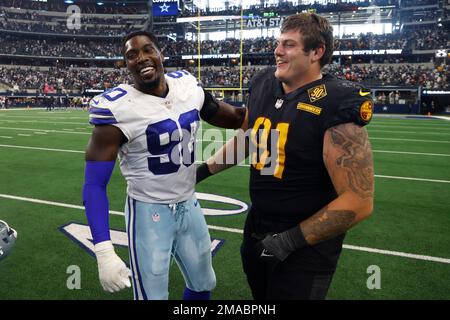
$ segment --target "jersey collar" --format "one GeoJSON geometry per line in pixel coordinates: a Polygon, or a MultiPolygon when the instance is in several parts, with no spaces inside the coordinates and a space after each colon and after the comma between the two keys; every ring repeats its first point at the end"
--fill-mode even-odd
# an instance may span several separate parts
{"type": "Polygon", "coordinates": [[[329,81],[332,77],[331,75],[327,74],[323,74],[322,78],[309,83],[287,94],[285,94],[282,85],[281,81],[279,81],[273,74],[273,92],[275,93],[275,97],[280,99],[287,100],[292,100],[296,98],[301,94],[308,90],[308,89],[317,85],[323,82],[329,81]]]}

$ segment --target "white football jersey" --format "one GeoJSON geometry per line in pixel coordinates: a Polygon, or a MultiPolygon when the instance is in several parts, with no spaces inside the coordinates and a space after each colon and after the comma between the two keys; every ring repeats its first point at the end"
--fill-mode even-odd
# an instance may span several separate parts
{"type": "Polygon", "coordinates": [[[196,134],[200,122],[199,113],[204,101],[203,89],[199,86],[196,79],[185,70],[169,73],[165,75],[169,90],[168,95],[162,98],[140,92],[132,86],[124,84],[93,98],[90,103],[90,123],[95,125],[110,124],[119,128],[129,141],[122,145],[119,152],[120,169],[127,182],[127,192],[129,196],[140,201],[154,203],[175,203],[187,200],[194,192],[196,171],[194,155],[196,134]]]}

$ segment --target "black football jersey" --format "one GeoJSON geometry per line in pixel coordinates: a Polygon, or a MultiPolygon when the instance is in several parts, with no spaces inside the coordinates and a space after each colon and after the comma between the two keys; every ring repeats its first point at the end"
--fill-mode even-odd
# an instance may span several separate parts
{"type": "Polygon", "coordinates": [[[370,91],[355,83],[338,79],[329,75],[324,75],[322,79],[310,83],[288,94],[284,93],[281,82],[274,77],[274,67],[264,70],[253,77],[247,106],[249,114],[251,172],[250,177],[250,193],[253,209],[262,218],[290,223],[299,223],[312,215],[337,197],[323,160],[323,145],[324,133],[328,128],[344,123],[353,122],[364,127],[371,120],[373,107],[370,91]]]}

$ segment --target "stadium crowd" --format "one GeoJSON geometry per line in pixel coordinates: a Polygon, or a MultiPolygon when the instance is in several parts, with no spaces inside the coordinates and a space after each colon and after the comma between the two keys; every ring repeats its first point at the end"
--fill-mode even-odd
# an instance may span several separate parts
{"type": "MultiPolygon", "coordinates": [[[[300,11],[307,10],[314,10],[319,13],[322,12],[328,12],[351,11],[356,9],[359,7],[367,7],[375,5],[380,6],[395,5],[399,1],[391,0],[363,0],[351,3],[342,1],[335,3],[331,2],[323,3],[319,2],[300,4],[295,4],[291,1],[285,1],[277,5],[267,5],[263,6],[259,5],[251,5],[243,11],[243,15],[260,15],[266,12],[271,12],[276,11],[277,13],[286,15],[293,14],[300,11]]],[[[205,10],[201,10],[201,15],[240,15],[241,11],[240,7],[236,6],[229,6],[227,9],[211,7],[205,10]]],[[[185,17],[190,17],[198,15],[198,9],[195,7],[183,10],[180,16],[185,17]]]]}
{"type": "MultiPolygon", "coordinates": [[[[92,58],[97,56],[112,57],[120,56],[120,39],[98,40],[86,39],[82,40],[70,39],[28,39],[13,35],[1,35],[0,39],[3,44],[0,48],[0,53],[14,55],[26,55],[60,57],[79,57],[92,58]]],[[[448,30],[442,29],[431,30],[427,29],[419,29],[406,32],[382,35],[365,34],[355,35],[348,35],[341,39],[335,39],[335,50],[393,49],[414,50],[425,50],[450,48],[450,39],[448,35],[448,30]]],[[[183,40],[175,41],[162,37],[160,43],[166,56],[174,56],[190,54],[197,54],[198,46],[196,41],[183,40]]],[[[206,40],[201,42],[201,54],[240,53],[240,39],[228,39],[219,41],[206,40]]],[[[271,38],[244,39],[243,48],[244,54],[272,54],[276,44],[276,39],[271,38]]]]}
{"type": "MultiPolygon", "coordinates": [[[[355,3],[350,3],[344,2],[334,3],[330,2],[325,4],[319,2],[315,2],[311,4],[296,4],[292,1],[285,1],[279,5],[252,5],[247,7],[244,11],[244,15],[255,14],[260,14],[266,11],[276,11],[283,14],[289,14],[304,10],[314,9],[318,12],[342,11],[346,11],[354,9],[358,7],[367,7],[375,5],[379,6],[396,5],[399,1],[391,0],[362,0],[355,3]]],[[[81,8],[83,13],[98,14],[145,14],[148,9],[146,1],[140,2],[135,2],[130,5],[122,5],[119,3],[110,2],[100,6],[91,1],[81,1],[77,3],[81,8]]],[[[61,12],[65,12],[68,5],[57,1],[49,0],[45,2],[24,0],[2,0],[0,6],[26,9],[33,10],[41,10],[61,12]]],[[[202,14],[231,15],[240,15],[240,7],[230,6],[226,9],[211,7],[207,10],[202,10],[202,14]]],[[[181,8],[180,16],[185,17],[198,15],[198,7],[192,6],[181,8]]],[[[420,0],[426,4],[430,3],[436,3],[437,0],[420,0]]]]}
{"type": "Polygon", "coordinates": [[[0,29],[11,31],[41,33],[65,34],[80,35],[90,35],[113,36],[123,36],[132,31],[140,29],[143,25],[131,25],[129,24],[114,26],[106,24],[97,24],[99,25],[82,23],[78,29],[68,29],[66,20],[48,23],[36,21],[31,23],[27,22],[19,22],[16,20],[0,20],[0,29]]]}
{"type": "MultiPolygon", "coordinates": [[[[40,2],[20,0],[0,0],[0,30],[5,30],[0,35],[2,63],[12,65],[24,58],[16,56],[52,57],[53,60],[27,58],[27,62],[18,64],[42,64],[48,67],[40,68],[28,66],[19,68],[0,67],[1,81],[14,91],[29,90],[40,90],[44,85],[59,90],[65,89],[71,91],[82,92],[87,88],[104,89],[131,81],[125,69],[49,67],[58,57],[73,58],[75,66],[112,66],[112,61],[100,62],[94,58],[102,57],[114,59],[121,56],[120,36],[143,26],[147,20],[122,17],[82,17],[81,30],[68,30],[64,14],[48,15],[35,11],[11,11],[11,7],[17,8],[65,12],[67,6],[61,6],[61,1],[40,2]],[[55,37],[17,34],[16,31],[41,32],[67,35],[61,38],[55,37]],[[107,39],[77,38],[71,34],[113,36],[107,39]],[[85,63],[79,58],[92,59],[85,63]]],[[[328,67],[329,72],[339,77],[372,85],[410,85],[436,89],[447,88],[450,79],[448,67],[430,68],[413,64],[397,65],[402,62],[430,62],[434,57],[423,55],[410,55],[415,50],[423,50],[450,49],[450,39],[448,26],[426,24],[419,26],[411,26],[399,32],[381,35],[367,34],[350,34],[334,41],[335,50],[364,50],[403,49],[402,55],[356,56],[351,58],[340,56],[340,64],[334,64],[328,67]],[[362,63],[395,63],[396,65],[385,65],[357,64],[362,63]]],[[[273,64],[273,52],[276,46],[276,38],[257,38],[243,40],[244,64],[242,79],[245,88],[253,74],[263,65],[273,64]]],[[[218,86],[239,87],[240,75],[236,60],[211,60],[203,60],[202,78],[201,83],[207,87],[218,86]]],[[[189,40],[172,40],[162,35],[170,34],[165,27],[156,29],[160,34],[160,45],[165,56],[170,58],[166,65],[170,67],[187,65],[194,66],[196,61],[182,60],[180,55],[196,55],[198,51],[198,42],[189,40]]],[[[318,12],[331,11],[346,11],[356,4],[343,2],[323,4],[315,3],[311,5],[294,5],[292,1],[284,1],[278,6],[254,6],[246,8],[245,15],[272,11],[283,15],[306,8],[315,8],[318,12]]],[[[219,41],[206,40],[201,42],[201,54],[239,54],[241,44],[239,39],[231,38],[219,41]]],[[[127,6],[98,6],[86,1],[77,2],[83,13],[145,13],[146,3],[127,6]]],[[[357,3],[358,6],[382,5],[398,5],[400,1],[388,0],[365,0],[357,3]]],[[[231,15],[240,14],[240,9],[236,7],[229,7],[225,10],[211,8],[202,14],[216,14],[231,15]]],[[[400,2],[400,7],[409,7],[415,5],[436,5],[438,0],[407,0],[400,2]]],[[[417,9],[407,9],[406,22],[410,11],[413,22],[418,16],[433,19],[437,16],[434,10],[423,10],[421,15],[412,14],[417,9]]],[[[182,7],[183,15],[188,16],[195,14],[186,7],[182,7]]],[[[191,72],[196,75],[196,69],[192,67],[191,72]]],[[[71,63],[64,62],[67,66],[71,63]]]]}
{"type": "MultiPolygon", "coordinates": [[[[131,80],[126,69],[110,69],[44,68],[22,67],[0,67],[0,73],[2,77],[0,81],[12,87],[19,92],[28,89],[39,90],[45,85],[56,90],[66,90],[72,92],[82,92],[87,89],[106,89],[116,86],[121,83],[130,83],[131,80]]],[[[333,63],[324,70],[326,72],[347,80],[360,82],[370,86],[380,85],[385,86],[393,85],[402,86],[422,86],[429,89],[448,89],[450,77],[450,68],[446,66],[440,66],[433,68],[422,66],[406,65],[399,65],[397,68],[391,65],[363,65],[341,66],[333,63]]],[[[220,86],[225,87],[239,87],[240,72],[238,67],[203,67],[201,71],[201,81],[203,86],[208,87],[220,86]]],[[[251,78],[261,67],[250,66],[243,68],[243,87],[247,87],[251,78]]],[[[197,75],[197,68],[187,68],[192,74],[197,75]]]]}
{"type": "Polygon", "coordinates": [[[20,92],[29,89],[39,90],[46,86],[55,90],[60,90],[64,89],[71,92],[79,92],[88,89],[106,89],[117,85],[121,83],[128,83],[130,80],[127,72],[123,69],[114,70],[112,69],[81,69],[69,68],[65,69],[59,68],[40,68],[24,67],[12,68],[0,67],[0,73],[3,77],[0,81],[14,88],[14,91],[20,92]]]}
{"type": "MultiPolygon", "coordinates": [[[[125,6],[113,5],[115,4],[101,6],[97,5],[92,1],[85,1],[79,4],[83,13],[98,14],[145,14],[147,10],[147,2],[133,3],[133,5],[125,6]]],[[[1,0],[0,6],[33,10],[40,10],[60,12],[66,12],[67,7],[71,4],[66,4],[60,1],[49,0],[45,2],[24,0],[1,0]]]]}
{"type": "Polygon", "coordinates": [[[449,30],[442,28],[440,29],[426,29],[412,30],[408,32],[408,37],[415,40],[413,49],[420,50],[440,49],[445,48],[450,48],[450,43],[449,30]]]}
{"type": "Polygon", "coordinates": [[[91,58],[97,56],[102,56],[111,57],[120,55],[120,48],[119,44],[115,44],[110,41],[81,41],[69,40],[59,41],[56,39],[22,39],[19,37],[5,35],[3,45],[0,49],[0,53],[4,53],[14,55],[52,56],[53,57],[76,57],[91,58]]]}
{"type": "MultiPolygon", "coordinates": [[[[35,11],[10,11],[0,7],[0,17],[7,21],[12,20],[23,20],[27,21],[40,22],[55,22],[59,21],[66,22],[67,18],[67,14],[51,15],[47,15],[39,14],[35,11]]],[[[122,16],[117,16],[111,17],[110,15],[100,16],[90,16],[83,13],[80,17],[80,22],[84,24],[92,24],[99,25],[97,24],[115,25],[138,24],[144,24],[147,19],[144,15],[141,19],[132,18],[126,15],[122,16]]]]}

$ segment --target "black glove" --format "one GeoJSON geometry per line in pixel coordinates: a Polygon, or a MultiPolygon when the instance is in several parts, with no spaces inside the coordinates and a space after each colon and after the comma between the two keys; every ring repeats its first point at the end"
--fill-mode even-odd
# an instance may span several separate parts
{"type": "Polygon", "coordinates": [[[273,235],[273,233],[259,234],[252,233],[252,237],[257,241],[255,244],[256,254],[267,266],[268,267],[272,269],[276,267],[276,265],[281,261],[271,253],[267,251],[262,242],[262,240],[273,235]]]}
{"type": "Polygon", "coordinates": [[[196,170],[196,183],[198,183],[212,175],[214,175],[209,171],[208,166],[206,163],[203,163],[199,165],[196,170]]]}
{"type": "Polygon", "coordinates": [[[261,258],[270,258],[274,256],[279,260],[283,261],[294,251],[308,245],[300,228],[297,224],[296,226],[286,231],[281,233],[269,234],[265,236],[261,243],[263,249],[260,255],[261,258]]]}

